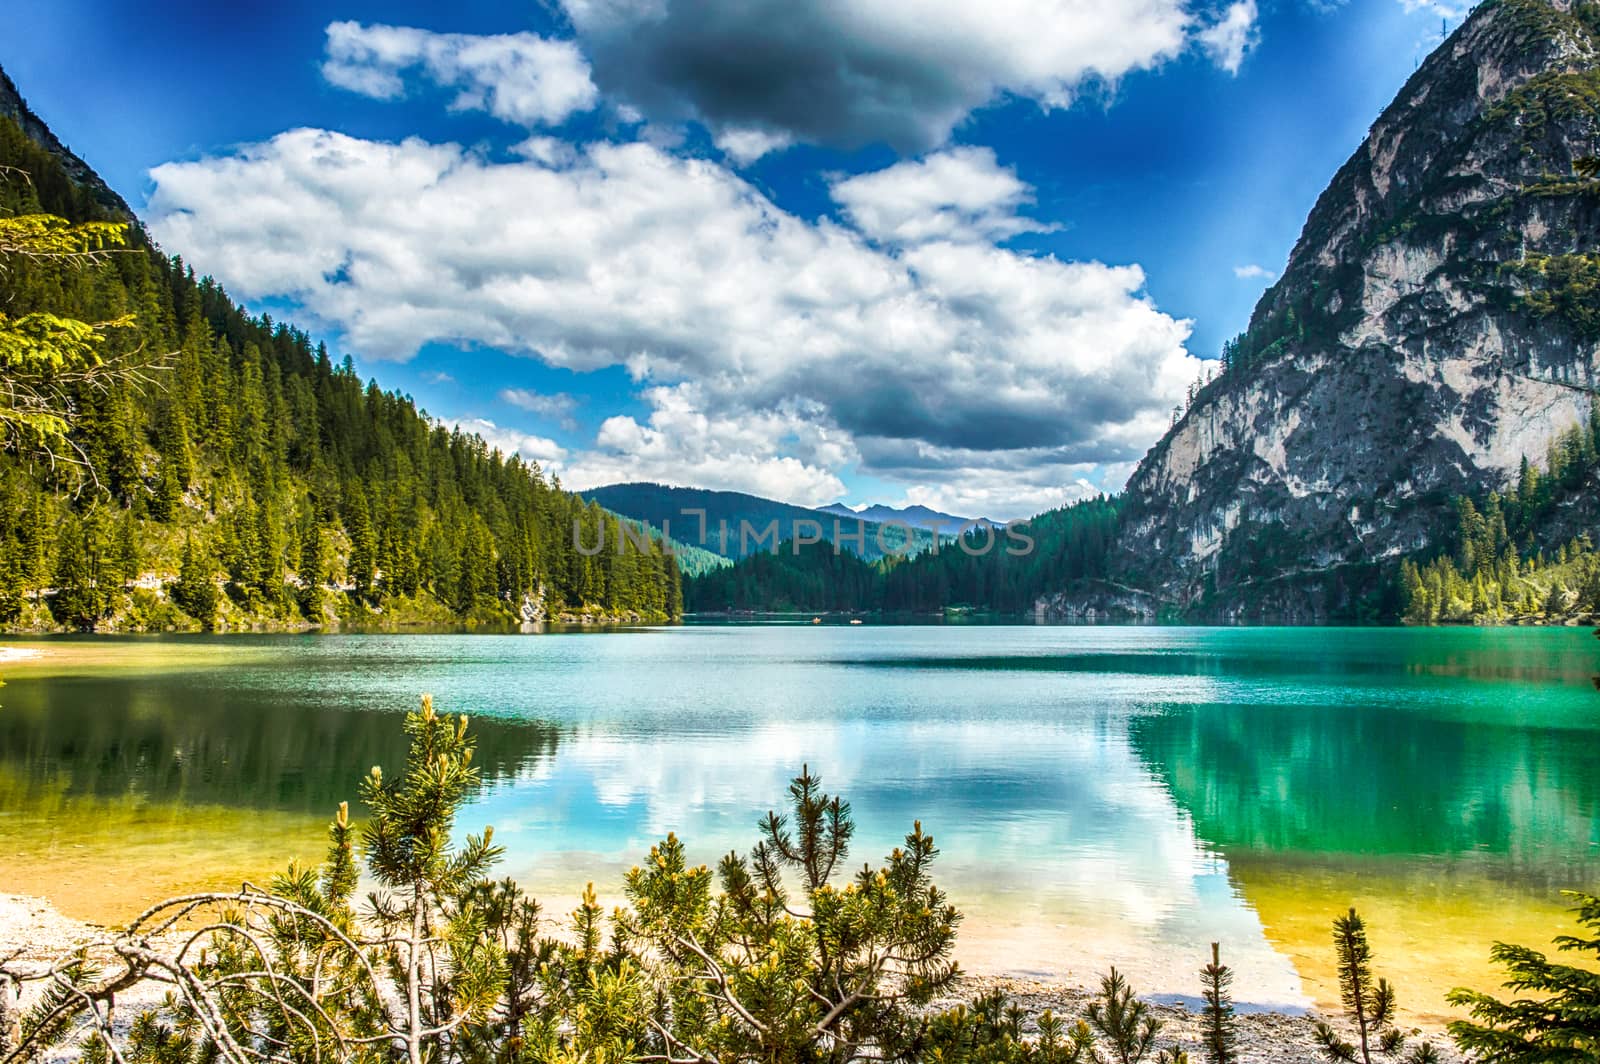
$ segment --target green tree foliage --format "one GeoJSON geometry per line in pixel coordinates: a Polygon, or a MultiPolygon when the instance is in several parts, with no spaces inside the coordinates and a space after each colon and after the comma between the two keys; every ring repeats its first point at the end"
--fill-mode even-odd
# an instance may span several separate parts
{"type": "Polygon", "coordinates": [[[1045,513],[1013,531],[976,529],[959,539],[908,558],[886,557],[870,562],[825,542],[796,548],[785,542],[776,551],[752,555],[732,566],[687,580],[684,600],[691,611],[753,610],[934,612],[950,606],[974,606],[1006,612],[1029,610],[1039,596],[1083,580],[1105,577],[1120,521],[1121,501],[1100,497],[1045,513]]]}
{"type": "MultiPolygon", "coordinates": [[[[1394,987],[1385,979],[1375,978],[1372,972],[1372,952],[1365,925],[1352,907],[1347,914],[1335,919],[1333,933],[1342,1002],[1347,1019],[1355,1028],[1356,1042],[1344,1040],[1328,1023],[1318,1022],[1316,1033],[1320,1050],[1330,1062],[1371,1064],[1374,1049],[1387,1057],[1398,1057],[1405,1049],[1406,1036],[1395,1026],[1396,998],[1394,987]]],[[[1438,1058],[1431,1044],[1421,1043],[1405,1058],[1409,1064],[1430,1064],[1438,1058]]]]}
{"type": "Polygon", "coordinates": [[[1109,1042],[1117,1064],[1138,1064],[1151,1050],[1162,1025],[1160,1021],[1150,1015],[1148,1005],[1138,999],[1124,977],[1113,966],[1101,982],[1100,998],[1089,1005],[1087,1022],[1109,1042]]]}
{"type": "Polygon", "coordinates": [[[1600,975],[1595,972],[1592,959],[1600,959],[1600,896],[1568,891],[1577,904],[1573,910],[1583,930],[1580,934],[1559,936],[1554,941],[1559,952],[1590,956],[1590,967],[1559,963],[1532,949],[1497,942],[1490,956],[1508,971],[1505,988],[1520,995],[1509,1001],[1459,988],[1449,994],[1451,1004],[1469,1011],[1473,1019],[1453,1021],[1448,1029],[1459,1048],[1484,1064],[1575,1064],[1600,1059],[1600,975]]]}
{"type": "Polygon", "coordinates": [[[641,536],[624,544],[618,518],[573,498],[533,465],[428,418],[408,397],[362,383],[349,359],[339,362],[297,329],[244,314],[217,285],[151,246],[141,230],[113,217],[7,118],[0,122],[0,207],[0,503],[0,623],[127,627],[136,615],[134,582],[161,584],[195,623],[321,623],[330,607],[348,621],[460,618],[505,624],[523,618],[525,602],[602,617],[672,618],[680,607],[678,568],[658,540],[641,536]],[[181,577],[186,543],[227,576],[214,609],[181,577]],[[138,572],[112,572],[121,535],[144,546],[138,572]],[[607,549],[586,559],[574,547],[575,524],[594,542],[603,527],[607,549]],[[140,372],[152,356],[171,352],[170,365],[157,375],[140,372]]]}
{"type": "Polygon", "coordinates": [[[1586,490],[1600,461],[1600,407],[1595,407],[1586,423],[1570,427],[1557,436],[1542,467],[1524,458],[1515,486],[1503,495],[1492,491],[1478,504],[1468,498],[1457,498],[1455,526],[1446,541],[1452,549],[1426,562],[1404,561],[1398,575],[1404,619],[1416,623],[1552,620],[1600,611],[1600,554],[1587,534],[1549,551],[1535,547],[1535,535],[1542,522],[1565,500],[1586,490]]]}
{"type": "Polygon", "coordinates": [[[1236,1019],[1231,996],[1232,970],[1220,961],[1220,944],[1213,942],[1211,962],[1200,971],[1203,993],[1203,1034],[1207,1058],[1210,1064],[1232,1064],[1237,1055],[1236,1019]]]}
{"type": "Polygon", "coordinates": [[[202,627],[209,629],[214,623],[219,600],[215,567],[208,554],[191,538],[186,538],[178,578],[170,588],[170,596],[176,605],[201,623],[202,627]]]}
{"type": "MultiPolygon", "coordinates": [[[[42,458],[53,467],[61,463],[88,468],[72,430],[86,391],[103,389],[129,377],[129,367],[115,365],[106,352],[107,331],[132,324],[127,315],[99,322],[84,321],[45,309],[17,309],[14,305],[0,311],[0,447],[15,454],[42,458]]],[[[109,252],[126,244],[126,225],[108,221],[74,222],[32,209],[13,195],[0,204],[0,281],[36,274],[70,282],[71,273],[102,263],[109,252]]],[[[0,163],[0,180],[26,185],[26,174],[0,163]]]]}

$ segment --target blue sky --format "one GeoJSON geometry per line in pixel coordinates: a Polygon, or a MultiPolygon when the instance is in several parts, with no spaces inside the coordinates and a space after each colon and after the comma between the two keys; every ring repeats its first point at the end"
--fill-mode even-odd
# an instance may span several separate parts
{"type": "Polygon", "coordinates": [[[24,0],[11,6],[0,58],[36,111],[141,211],[159,240],[251,306],[299,322],[431,412],[541,461],[575,488],[636,478],[744,490],[803,503],[919,502],[966,514],[1019,517],[1121,481],[1163,428],[1174,399],[1236,331],[1287,255],[1312,202],[1460,8],[1409,0],[858,0],[531,0],[521,3],[344,0],[143,4],[24,0]]]}

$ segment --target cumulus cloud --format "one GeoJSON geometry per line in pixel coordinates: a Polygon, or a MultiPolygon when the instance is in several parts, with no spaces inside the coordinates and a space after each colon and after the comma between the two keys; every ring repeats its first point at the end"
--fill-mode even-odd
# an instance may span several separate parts
{"type": "Polygon", "coordinates": [[[468,434],[480,436],[486,443],[507,455],[520,455],[525,461],[538,462],[545,470],[558,473],[568,452],[553,440],[522,432],[514,428],[500,426],[494,421],[482,418],[469,418],[446,422],[446,424],[468,434]]]}
{"type": "Polygon", "coordinates": [[[591,110],[599,99],[588,64],[574,42],[548,39],[529,33],[482,35],[440,33],[414,28],[343,21],[327,26],[323,75],[331,84],[377,99],[394,99],[406,94],[405,74],[418,73],[440,87],[457,90],[453,109],[485,111],[502,120],[527,127],[560,123],[572,114],[591,110]]]}
{"type": "Polygon", "coordinates": [[[794,139],[786,134],[770,132],[753,128],[727,128],[719,131],[715,136],[714,141],[719,150],[723,151],[736,165],[746,165],[768,154],[790,146],[794,139]]]}
{"type": "MultiPolygon", "coordinates": [[[[1105,463],[1083,460],[1068,449],[1025,447],[1002,451],[967,450],[932,446],[918,442],[866,439],[860,441],[862,463],[883,479],[908,485],[905,495],[896,505],[924,505],[940,511],[1006,520],[1030,516],[1099,494],[1121,491],[1137,465],[1133,460],[1105,463]]],[[[1150,428],[1158,434],[1165,425],[1152,422],[1150,428]]]]}
{"type": "Polygon", "coordinates": [[[1218,67],[1230,73],[1237,73],[1247,52],[1258,43],[1257,19],[1258,15],[1256,0],[1236,0],[1224,12],[1221,18],[1198,32],[1195,38],[1218,67]]]}
{"type": "Polygon", "coordinates": [[[885,243],[906,246],[934,241],[987,242],[1003,240],[1021,233],[1046,231],[1051,227],[1018,214],[1019,208],[1032,201],[1032,190],[1010,170],[999,167],[992,149],[960,146],[917,161],[906,161],[879,171],[836,180],[830,190],[856,230],[885,243]]]}
{"type": "Polygon", "coordinates": [[[1182,0],[993,0],[984,4],[950,0],[561,0],[593,63],[601,87],[658,119],[699,119],[715,130],[756,130],[798,140],[851,147],[882,141],[908,154],[938,146],[969,113],[1006,95],[1030,99],[1046,107],[1067,106],[1088,86],[1108,83],[1176,57],[1204,28],[1182,0]]]}
{"type": "Polygon", "coordinates": [[[834,471],[854,457],[853,444],[827,425],[824,411],[793,401],[776,408],[721,416],[706,415],[700,387],[689,383],[648,389],[644,397],[653,409],[645,424],[625,415],[606,419],[597,436],[595,449],[575,456],[565,483],[576,490],[622,481],[642,481],[743,492],[809,506],[819,506],[838,500],[846,488],[834,471]]]}
{"type": "Polygon", "coordinates": [[[294,130],[224,157],[164,165],[152,172],[151,227],[159,239],[246,299],[289,298],[368,358],[410,358],[425,342],[491,347],[580,371],[626,366],[652,406],[650,417],[607,420],[592,450],[560,455],[530,436],[515,448],[553,461],[590,483],[639,477],[730,487],[811,503],[838,498],[846,464],[876,475],[888,443],[932,450],[979,470],[1006,461],[1101,465],[1135,459],[1165,427],[1166,414],[1200,367],[1184,348],[1190,326],[1161,312],[1146,295],[1140,268],[1024,255],[987,243],[1023,223],[1013,213],[1029,191],[984,152],[960,151],[836,188],[855,224],[904,246],[879,246],[851,227],[789,215],[728,168],[642,143],[590,145],[554,162],[541,151],[502,163],[449,144],[375,142],[318,130],[294,130]],[[872,189],[927,187],[917,218],[872,189]],[[940,181],[941,166],[961,180],[940,181]]]}
{"type": "Polygon", "coordinates": [[[1236,277],[1242,280],[1271,279],[1277,275],[1273,272],[1262,266],[1253,263],[1234,267],[1233,271],[1236,277]]]}
{"type": "Polygon", "coordinates": [[[500,400],[518,408],[551,421],[568,430],[576,429],[576,421],[573,415],[578,403],[577,398],[565,393],[540,393],[525,389],[508,388],[497,393],[500,400]]]}

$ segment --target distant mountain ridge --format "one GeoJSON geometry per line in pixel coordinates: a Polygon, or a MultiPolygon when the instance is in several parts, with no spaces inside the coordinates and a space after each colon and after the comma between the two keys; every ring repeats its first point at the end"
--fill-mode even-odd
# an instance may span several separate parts
{"type": "Polygon", "coordinates": [[[911,525],[909,543],[905,527],[873,521],[854,513],[802,507],[743,493],[668,486],[655,483],[638,482],[603,486],[578,493],[608,510],[642,522],[678,541],[735,561],[803,538],[830,542],[869,561],[891,553],[920,552],[933,546],[933,533],[911,525]]]}
{"type": "Polygon", "coordinates": [[[968,518],[938,511],[922,505],[915,505],[899,508],[878,504],[855,509],[838,503],[820,508],[822,512],[861,519],[881,524],[895,522],[937,533],[942,536],[953,536],[968,528],[1003,527],[1005,523],[985,518],[968,518]]]}

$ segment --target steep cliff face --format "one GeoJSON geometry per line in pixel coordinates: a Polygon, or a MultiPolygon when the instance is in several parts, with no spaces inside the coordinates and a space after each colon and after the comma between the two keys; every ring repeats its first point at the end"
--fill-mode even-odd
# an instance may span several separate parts
{"type": "Polygon", "coordinates": [[[0,115],[14,120],[28,137],[59,160],[68,177],[99,207],[134,222],[134,214],[125,201],[103,181],[91,167],[62,143],[44,122],[27,105],[14,83],[4,70],[0,70],[0,115]]]}
{"type": "Polygon", "coordinates": [[[1262,298],[1222,377],[1206,387],[1180,422],[1145,458],[1129,484],[1125,567],[1172,607],[1208,617],[1319,619],[1362,612],[1396,559],[1436,541],[1452,497],[1505,486],[1525,456],[1541,462],[1554,435],[1588,416],[1600,357],[1600,194],[1574,175],[1574,159],[1600,151],[1600,4],[1570,0],[1488,0],[1422,65],[1316,204],[1281,280],[1262,298]]]}

